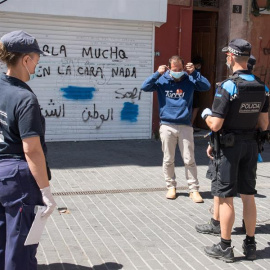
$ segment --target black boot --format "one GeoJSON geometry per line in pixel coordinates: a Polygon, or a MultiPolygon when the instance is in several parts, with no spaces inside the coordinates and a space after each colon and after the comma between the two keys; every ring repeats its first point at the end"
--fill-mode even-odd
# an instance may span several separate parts
{"type": "Polygon", "coordinates": [[[215,235],[220,235],[221,230],[220,227],[220,223],[217,225],[214,224],[215,221],[212,217],[210,221],[208,222],[210,223],[204,224],[199,224],[195,226],[195,228],[199,233],[215,235]]]}
{"type": "Polygon", "coordinates": [[[220,243],[216,244],[215,243],[212,247],[208,246],[204,248],[205,253],[209,256],[214,258],[222,260],[228,263],[234,262],[235,258],[234,256],[233,247],[227,247],[224,251],[222,248],[220,243]]]}
{"type": "Polygon", "coordinates": [[[255,260],[256,258],[256,242],[247,244],[246,238],[244,241],[243,239],[243,246],[242,244],[243,252],[247,260],[255,260]]]}

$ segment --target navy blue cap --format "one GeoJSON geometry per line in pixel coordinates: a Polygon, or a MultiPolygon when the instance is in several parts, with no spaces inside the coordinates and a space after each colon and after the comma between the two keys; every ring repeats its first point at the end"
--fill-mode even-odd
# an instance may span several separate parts
{"type": "Polygon", "coordinates": [[[252,48],[250,43],[245,40],[241,39],[233,39],[228,45],[228,46],[223,48],[222,51],[223,52],[229,52],[235,55],[240,56],[250,56],[251,52],[251,48],[252,48]]]}
{"type": "Polygon", "coordinates": [[[36,39],[31,35],[21,30],[17,30],[19,31],[15,31],[8,33],[1,37],[1,41],[4,45],[5,47],[8,52],[27,53],[33,53],[31,52],[37,53],[43,55],[50,55],[49,53],[43,52],[40,48],[36,39]]]}

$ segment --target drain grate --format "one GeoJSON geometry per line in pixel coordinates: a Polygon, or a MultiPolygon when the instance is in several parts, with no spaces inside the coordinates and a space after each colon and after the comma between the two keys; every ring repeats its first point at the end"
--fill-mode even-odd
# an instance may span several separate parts
{"type": "MultiPolygon", "coordinates": [[[[138,188],[134,189],[108,190],[101,190],[83,191],[64,192],[56,192],[52,194],[55,196],[61,196],[80,195],[86,195],[105,194],[109,194],[126,193],[145,192],[150,192],[165,191],[168,189],[163,187],[164,188],[138,188]]],[[[179,187],[177,187],[177,190],[185,190],[189,187],[183,186],[179,187]]]]}

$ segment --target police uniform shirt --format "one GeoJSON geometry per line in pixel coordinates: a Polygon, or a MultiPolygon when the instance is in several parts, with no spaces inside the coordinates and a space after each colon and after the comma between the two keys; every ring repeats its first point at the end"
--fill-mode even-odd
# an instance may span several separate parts
{"type": "Polygon", "coordinates": [[[39,104],[37,98],[28,85],[20,80],[16,78],[1,74],[0,77],[0,97],[1,95],[0,104],[0,158],[21,158],[25,160],[22,142],[23,139],[31,137],[39,136],[44,153],[47,154],[44,137],[45,131],[45,118],[42,116],[39,104]]]}
{"type": "MultiPolygon", "coordinates": [[[[229,128],[230,130],[231,126],[235,126],[231,129],[237,129],[236,127],[239,127],[239,129],[254,129],[256,125],[257,120],[252,123],[242,123],[243,121],[233,124],[233,118],[237,119],[236,114],[240,115],[241,113],[244,117],[243,120],[247,119],[246,115],[251,116],[252,110],[252,106],[256,106],[261,102],[257,102],[252,103],[253,99],[246,103],[251,111],[241,112],[239,108],[238,111],[233,112],[234,115],[228,115],[233,101],[239,98],[237,86],[233,80],[228,79],[218,85],[216,91],[212,108],[212,116],[224,119],[223,129],[229,128]]],[[[257,113],[262,112],[268,112],[269,106],[269,89],[262,82],[258,82],[258,86],[264,87],[263,91],[264,92],[260,94],[263,98],[257,113]]],[[[242,70],[234,73],[233,76],[237,74],[242,78],[244,82],[248,83],[249,82],[255,82],[255,76],[246,70],[242,70]]],[[[255,94],[256,99],[259,94],[255,94]]],[[[240,94],[240,100],[241,98],[241,92],[240,94]]]]}

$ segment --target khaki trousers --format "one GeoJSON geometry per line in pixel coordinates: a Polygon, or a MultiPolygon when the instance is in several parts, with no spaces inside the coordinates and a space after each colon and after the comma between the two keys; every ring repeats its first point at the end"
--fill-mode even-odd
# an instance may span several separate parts
{"type": "Polygon", "coordinates": [[[176,180],[175,169],[175,154],[177,143],[185,166],[185,176],[188,184],[189,192],[198,191],[199,187],[199,183],[197,177],[197,168],[194,155],[194,144],[193,129],[191,126],[183,125],[177,125],[161,124],[160,129],[160,136],[162,144],[163,158],[163,172],[165,177],[166,185],[168,189],[175,188],[177,184],[176,180]]]}

